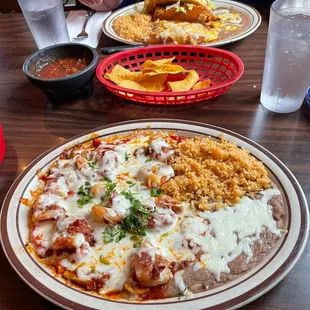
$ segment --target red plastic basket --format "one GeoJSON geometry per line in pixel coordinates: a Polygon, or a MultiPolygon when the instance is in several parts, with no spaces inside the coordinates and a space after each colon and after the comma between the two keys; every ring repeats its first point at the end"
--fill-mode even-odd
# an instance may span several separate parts
{"type": "Polygon", "coordinates": [[[231,52],[219,49],[200,46],[184,45],[154,45],[154,46],[132,49],[112,55],[101,61],[96,70],[96,74],[100,82],[106,86],[108,90],[120,97],[133,101],[149,104],[174,105],[192,103],[209,99],[219,96],[228,91],[231,86],[241,77],[244,71],[244,66],[240,58],[231,52]],[[211,87],[199,90],[193,90],[186,92],[149,92],[141,91],[120,87],[109,81],[103,78],[104,74],[111,71],[116,64],[120,65],[132,71],[138,71],[143,63],[147,60],[156,60],[164,58],[169,58],[175,56],[174,64],[178,64],[188,70],[196,70],[200,77],[200,80],[211,79],[211,87]]]}

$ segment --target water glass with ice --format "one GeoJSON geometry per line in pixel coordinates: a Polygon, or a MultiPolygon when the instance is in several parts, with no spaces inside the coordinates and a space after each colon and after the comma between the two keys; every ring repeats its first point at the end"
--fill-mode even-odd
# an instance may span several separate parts
{"type": "Polygon", "coordinates": [[[298,110],[301,106],[310,83],[310,0],[277,0],[271,5],[269,26],[265,61],[261,97],[260,99],[263,106],[274,112],[283,113],[289,113],[298,110]]]}
{"type": "Polygon", "coordinates": [[[39,49],[55,44],[62,43],[67,43],[70,41],[63,8],[62,0],[18,0],[20,6],[29,27],[37,45],[39,49]]]}

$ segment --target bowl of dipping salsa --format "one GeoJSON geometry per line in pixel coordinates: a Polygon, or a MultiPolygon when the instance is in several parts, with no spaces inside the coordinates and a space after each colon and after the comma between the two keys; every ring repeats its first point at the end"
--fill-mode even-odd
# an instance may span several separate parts
{"type": "Polygon", "coordinates": [[[57,104],[67,101],[76,100],[89,97],[92,93],[93,89],[93,78],[96,68],[98,57],[96,50],[86,45],[75,43],[68,43],[66,44],[59,44],[48,47],[38,51],[30,56],[24,63],[23,70],[28,79],[36,86],[42,89],[50,101],[57,104]]]}

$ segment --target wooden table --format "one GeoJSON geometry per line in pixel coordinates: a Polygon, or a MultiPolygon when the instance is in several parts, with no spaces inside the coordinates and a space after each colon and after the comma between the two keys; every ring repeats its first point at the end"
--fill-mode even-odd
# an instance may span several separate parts
{"type": "MultiPolygon", "coordinates": [[[[228,93],[217,99],[195,105],[168,107],[142,105],[120,99],[112,95],[96,81],[94,93],[90,99],[56,106],[47,101],[43,93],[28,81],[22,71],[22,65],[27,56],[37,50],[25,21],[21,14],[0,15],[0,122],[3,126],[7,145],[6,157],[0,167],[0,202],[4,200],[5,195],[15,178],[34,158],[49,148],[72,136],[95,127],[124,120],[147,118],[172,118],[192,120],[221,126],[251,138],[268,149],[287,165],[295,175],[303,188],[308,199],[310,198],[310,113],[305,106],[295,113],[284,115],[268,112],[259,103],[267,30],[268,11],[262,10],[263,22],[259,29],[251,36],[237,43],[224,47],[242,58],[245,65],[245,72],[242,78],[228,93]]],[[[310,309],[310,283],[309,279],[310,269],[310,248],[309,243],[302,257],[293,270],[284,280],[268,293],[246,307],[246,309],[310,309]]],[[[58,308],[32,291],[18,276],[10,266],[2,251],[0,251],[0,309],[55,309],[58,308]]],[[[103,37],[100,46],[118,44],[103,37]]]]}

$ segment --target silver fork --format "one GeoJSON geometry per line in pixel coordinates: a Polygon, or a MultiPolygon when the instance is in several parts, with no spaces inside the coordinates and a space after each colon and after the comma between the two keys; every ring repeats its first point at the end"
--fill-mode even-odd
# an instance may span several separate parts
{"type": "Polygon", "coordinates": [[[85,30],[88,22],[90,18],[95,12],[96,11],[90,11],[85,15],[86,19],[82,29],[81,33],[78,34],[76,38],[73,39],[77,40],[82,40],[87,39],[89,35],[88,34],[85,30]]]}

